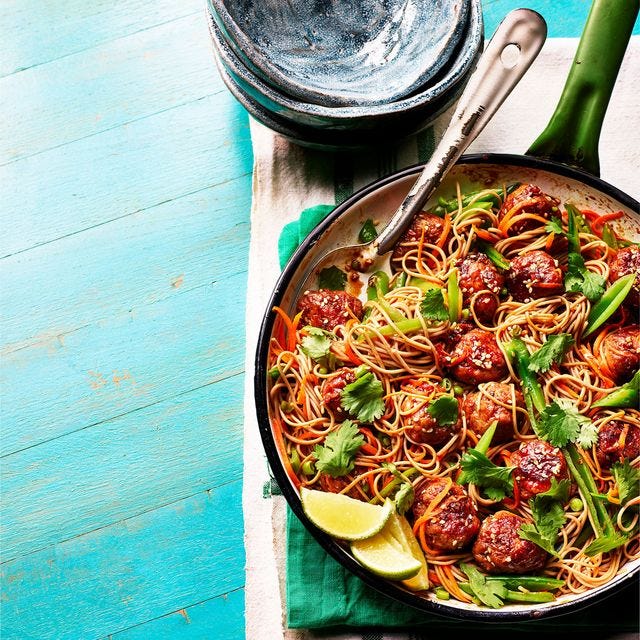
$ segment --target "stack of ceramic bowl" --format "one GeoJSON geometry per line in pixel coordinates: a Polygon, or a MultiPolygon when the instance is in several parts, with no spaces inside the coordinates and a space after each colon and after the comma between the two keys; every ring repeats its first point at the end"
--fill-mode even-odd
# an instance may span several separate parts
{"type": "Polygon", "coordinates": [[[424,129],[459,97],[474,68],[483,46],[483,26],[481,0],[298,0],[292,3],[281,0],[208,0],[209,24],[217,67],[226,86],[255,119],[271,129],[300,144],[326,149],[362,148],[397,141],[424,129]]]}

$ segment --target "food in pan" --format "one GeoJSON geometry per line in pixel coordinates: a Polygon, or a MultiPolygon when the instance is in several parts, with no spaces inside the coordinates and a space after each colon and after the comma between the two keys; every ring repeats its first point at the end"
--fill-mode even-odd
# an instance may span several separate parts
{"type": "MultiPolygon", "coordinates": [[[[373,505],[395,503],[394,520],[409,526],[426,560],[428,579],[404,586],[435,592],[434,596],[497,608],[509,602],[547,602],[563,594],[582,593],[607,583],[639,555],[640,408],[637,402],[640,384],[640,247],[613,229],[620,212],[581,210],[530,184],[514,184],[441,199],[416,217],[391,254],[391,274],[380,271],[370,277],[366,293],[350,274],[361,267],[357,260],[320,272],[317,289],[304,292],[291,315],[279,308],[270,345],[269,404],[273,431],[289,478],[303,492],[328,492],[373,505]]],[[[376,220],[366,220],[360,235],[365,240],[376,237],[376,220]]]]}

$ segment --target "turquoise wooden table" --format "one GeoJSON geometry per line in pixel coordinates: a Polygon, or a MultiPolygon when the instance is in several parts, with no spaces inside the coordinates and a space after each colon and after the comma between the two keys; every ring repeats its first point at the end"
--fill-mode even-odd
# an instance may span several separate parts
{"type": "MultiPolygon", "coordinates": [[[[5,0],[0,6],[0,138],[2,342],[1,440],[2,554],[1,633],[3,640],[244,638],[244,558],[241,501],[244,319],[251,194],[252,155],[247,114],[225,89],[213,66],[202,0],[58,0],[5,0]]],[[[539,9],[549,21],[551,36],[579,36],[589,2],[540,0],[523,4],[539,9]]],[[[485,0],[487,32],[491,33],[506,11],[522,4],[511,0],[485,0]]]]}

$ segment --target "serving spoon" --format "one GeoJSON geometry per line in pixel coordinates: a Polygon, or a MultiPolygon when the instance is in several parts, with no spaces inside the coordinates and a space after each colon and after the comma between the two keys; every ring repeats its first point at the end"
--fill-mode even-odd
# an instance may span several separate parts
{"type": "Polygon", "coordinates": [[[375,239],[367,243],[342,246],[327,252],[307,268],[300,279],[294,299],[298,299],[301,293],[310,289],[316,289],[320,272],[332,266],[344,269],[348,265],[351,279],[357,274],[361,284],[355,288],[366,292],[366,283],[371,272],[381,270],[390,271],[390,253],[416,214],[420,212],[446,174],[486,125],[536,58],[546,39],[547,27],[543,17],[531,9],[516,9],[507,14],[494,33],[460,98],[448,127],[411,189],[388,223],[375,239]]]}

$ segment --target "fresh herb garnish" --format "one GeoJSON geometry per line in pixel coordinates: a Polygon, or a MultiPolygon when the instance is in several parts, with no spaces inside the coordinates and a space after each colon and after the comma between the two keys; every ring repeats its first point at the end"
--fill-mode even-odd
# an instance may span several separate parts
{"type": "Polygon", "coordinates": [[[470,449],[462,455],[460,464],[465,483],[472,483],[482,488],[486,494],[490,499],[498,501],[513,494],[513,482],[511,475],[514,467],[502,467],[494,464],[487,456],[476,449],[470,449]]]}
{"type": "Polygon", "coordinates": [[[444,303],[444,297],[441,289],[433,288],[426,291],[423,299],[420,305],[420,312],[425,319],[437,321],[446,321],[449,317],[448,311],[444,303]]]}
{"type": "Polygon", "coordinates": [[[560,363],[567,352],[574,343],[573,337],[569,334],[563,334],[550,335],[540,349],[531,356],[528,366],[529,370],[533,372],[542,373],[547,372],[551,367],[553,363],[560,363]]]}
{"type": "Polygon", "coordinates": [[[565,399],[559,399],[546,406],[540,414],[537,423],[537,433],[540,438],[547,440],[554,446],[563,447],[571,442],[575,442],[583,448],[590,448],[597,440],[597,429],[589,418],[579,413],[570,401],[565,399]]]}
{"type": "Polygon", "coordinates": [[[624,504],[630,500],[637,497],[640,493],[640,471],[632,466],[627,459],[623,462],[616,462],[611,467],[611,471],[615,479],[618,490],[618,494],[621,504],[624,504]]]}
{"type": "Polygon", "coordinates": [[[565,233],[562,226],[562,222],[560,218],[553,216],[549,222],[545,226],[545,230],[549,233],[553,233],[557,235],[565,235],[565,233]]]}
{"type": "Polygon", "coordinates": [[[332,342],[336,339],[335,334],[317,327],[307,326],[303,328],[304,336],[301,341],[301,351],[316,362],[321,361],[329,355],[332,342]]]}
{"type": "Polygon", "coordinates": [[[557,555],[555,548],[559,532],[565,523],[566,518],[562,504],[567,501],[570,484],[568,480],[557,481],[556,478],[552,478],[550,489],[535,496],[529,501],[532,513],[533,523],[524,523],[519,530],[520,537],[536,544],[552,555],[557,555]]]}
{"type": "Polygon", "coordinates": [[[576,292],[583,293],[589,301],[594,302],[600,299],[604,293],[606,278],[600,274],[592,272],[586,268],[584,259],[579,253],[573,252],[568,253],[568,270],[565,276],[565,287],[568,292],[576,292]]]}
{"type": "Polygon", "coordinates": [[[382,416],[385,410],[385,406],[383,398],[384,391],[382,383],[369,371],[358,376],[355,381],[345,386],[341,393],[341,406],[362,422],[370,422],[382,416]]]}
{"type": "Polygon", "coordinates": [[[455,424],[458,419],[459,407],[458,402],[452,395],[443,395],[431,401],[427,408],[427,412],[435,419],[438,425],[443,426],[455,424]]]}
{"type": "Polygon", "coordinates": [[[503,606],[506,595],[506,589],[501,582],[488,580],[475,566],[464,563],[461,563],[460,568],[467,576],[469,580],[469,586],[474,595],[485,605],[492,608],[499,608],[503,606]]]}
{"type": "Polygon", "coordinates": [[[320,289],[333,290],[333,291],[344,290],[346,285],[347,279],[347,274],[334,265],[320,271],[318,279],[320,289]]]}
{"type": "Polygon", "coordinates": [[[345,420],[339,428],[327,435],[324,445],[316,445],[314,452],[317,459],[316,468],[321,471],[335,478],[348,474],[354,467],[354,458],[364,442],[364,437],[359,431],[357,426],[351,420],[345,420]]]}

